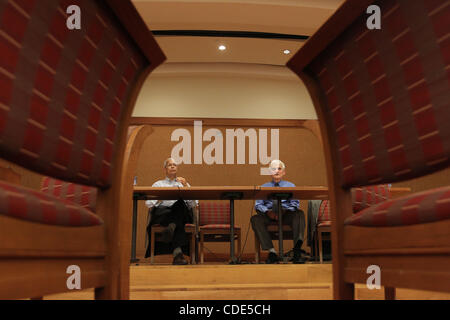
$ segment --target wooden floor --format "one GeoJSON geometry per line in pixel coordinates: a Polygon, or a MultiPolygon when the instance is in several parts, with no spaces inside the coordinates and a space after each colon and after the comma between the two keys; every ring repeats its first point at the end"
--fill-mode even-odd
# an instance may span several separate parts
{"type": "MultiPolygon", "coordinates": [[[[271,265],[259,264],[230,265],[216,262],[199,265],[173,266],[167,263],[151,265],[146,263],[138,265],[132,265],[130,271],[130,299],[135,300],[325,300],[332,299],[332,266],[329,262],[324,264],[308,263],[302,265],[286,264],[271,265]]],[[[450,300],[450,294],[403,289],[397,289],[397,299],[418,299],[422,300],[435,299],[441,299],[450,300]]],[[[55,300],[78,300],[93,299],[93,289],[88,289],[69,293],[46,296],[44,299],[55,300]]],[[[370,300],[377,299],[383,299],[383,290],[369,290],[363,285],[356,285],[356,299],[370,300]]]]}

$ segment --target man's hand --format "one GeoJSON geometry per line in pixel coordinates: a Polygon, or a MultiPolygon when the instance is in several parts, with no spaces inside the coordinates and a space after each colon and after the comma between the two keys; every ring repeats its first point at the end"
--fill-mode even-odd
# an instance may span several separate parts
{"type": "Polygon", "coordinates": [[[176,181],[179,182],[185,187],[188,185],[186,179],[182,177],[178,177],[177,176],[176,181]]]}

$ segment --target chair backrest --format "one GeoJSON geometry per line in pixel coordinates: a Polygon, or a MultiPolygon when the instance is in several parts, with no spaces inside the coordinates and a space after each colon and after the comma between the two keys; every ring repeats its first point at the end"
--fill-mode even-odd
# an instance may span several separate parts
{"type": "Polygon", "coordinates": [[[331,219],[329,207],[329,201],[327,200],[323,200],[320,205],[319,208],[319,212],[317,220],[319,222],[331,221],[331,219]]]}
{"type": "Polygon", "coordinates": [[[229,202],[205,202],[199,201],[199,225],[220,224],[230,224],[230,206],[229,202]]]}
{"type": "MultiPolygon", "coordinates": [[[[376,185],[374,186],[357,187],[351,189],[352,199],[352,210],[354,214],[355,214],[371,206],[385,201],[391,198],[391,194],[390,189],[388,185],[376,185]]],[[[331,217],[329,207],[329,200],[323,200],[319,208],[318,222],[331,221],[331,217]]]]}
{"type": "Polygon", "coordinates": [[[352,194],[352,205],[353,213],[356,213],[367,208],[371,206],[385,201],[391,198],[390,190],[388,185],[377,185],[373,186],[369,186],[352,188],[351,192],[352,194]]]}
{"type": "MultiPolygon", "coordinates": [[[[450,163],[450,84],[449,30],[448,26],[450,7],[447,1],[416,0],[412,1],[396,0],[374,1],[381,8],[381,30],[369,30],[366,23],[369,16],[361,3],[361,14],[331,41],[317,56],[311,53],[318,42],[311,39],[309,49],[302,50],[288,62],[288,66],[297,73],[306,73],[317,85],[323,121],[327,128],[331,151],[334,156],[338,181],[342,187],[350,187],[400,181],[424,175],[448,167],[450,163]],[[314,57],[309,63],[305,54],[314,57]]],[[[331,30],[324,25],[322,36],[331,30]]]]}
{"type": "Polygon", "coordinates": [[[45,193],[50,194],[59,198],[68,200],[77,204],[93,212],[96,210],[97,189],[93,187],[80,185],[66,182],[48,177],[42,178],[41,191],[45,193]]]}
{"type": "Polygon", "coordinates": [[[133,90],[148,61],[140,49],[102,1],[77,1],[82,10],[82,29],[68,30],[66,8],[73,3],[65,0],[57,1],[0,1],[0,153],[3,158],[39,173],[79,184],[106,187],[111,184],[112,174],[115,170],[115,155],[120,137],[117,132],[123,121],[128,120],[126,111],[133,90]]]}

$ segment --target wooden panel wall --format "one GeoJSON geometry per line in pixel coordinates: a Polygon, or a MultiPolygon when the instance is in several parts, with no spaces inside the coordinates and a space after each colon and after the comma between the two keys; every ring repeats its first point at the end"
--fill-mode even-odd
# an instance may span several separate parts
{"type": "MultiPolygon", "coordinates": [[[[301,120],[297,122],[287,121],[277,121],[275,128],[270,120],[244,121],[237,119],[204,119],[202,129],[203,133],[207,130],[213,128],[220,130],[224,138],[224,163],[226,155],[225,143],[226,129],[234,129],[242,128],[244,131],[253,128],[257,133],[259,129],[266,129],[269,142],[272,129],[279,129],[279,157],[287,166],[285,178],[297,185],[326,185],[326,177],[324,159],[319,140],[310,129],[305,128],[301,120]]],[[[152,124],[154,131],[146,141],[143,146],[138,164],[137,180],[139,185],[151,185],[157,180],[164,178],[163,161],[171,155],[172,148],[180,142],[171,140],[171,135],[174,130],[184,128],[190,132],[192,144],[191,146],[192,162],[194,161],[194,118],[184,121],[169,119],[165,121],[144,120],[140,118],[136,123],[145,123],[152,124]]],[[[247,139],[245,164],[237,164],[236,158],[233,164],[205,164],[202,158],[202,164],[180,164],[178,174],[186,178],[191,185],[200,186],[227,185],[233,186],[248,185],[260,185],[271,180],[270,176],[260,175],[260,168],[268,165],[256,164],[248,164],[248,141],[247,139]]],[[[251,215],[254,214],[253,201],[236,201],[236,222],[242,229],[242,243],[243,247],[248,231],[248,236],[243,253],[254,253],[254,235],[249,223],[251,215]]],[[[142,200],[139,205],[138,216],[137,257],[142,258],[145,252],[145,229],[147,221],[147,209],[142,200]]],[[[210,250],[214,253],[229,253],[229,245],[218,243],[206,243],[206,254],[210,250]]],[[[292,249],[292,241],[285,241],[285,251],[292,249]]],[[[301,206],[306,215],[307,202],[301,200],[301,206]]],[[[212,142],[204,141],[202,150],[212,142]]],[[[270,141],[267,146],[270,155],[270,141]]],[[[273,243],[277,248],[277,242],[273,243]]]]}

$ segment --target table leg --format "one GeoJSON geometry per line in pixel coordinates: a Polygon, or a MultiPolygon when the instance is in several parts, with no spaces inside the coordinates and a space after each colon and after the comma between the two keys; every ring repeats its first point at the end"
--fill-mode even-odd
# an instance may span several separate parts
{"type": "Polygon", "coordinates": [[[278,199],[277,203],[278,207],[278,212],[279,230],[279,254],[281,261],[285,262],[284,261],[283,244],[283,235],[282,212],[282,206],[281,199],[278,199]]]}
{"type": "Polygon", "coordinates": [[[230,199],[230,264],[236,264],[237,262],[237,260],[234,254],[235,250],[234,249],[234,199],[230,199]]]}
{"type": "Polygon", "coordinates": [[[135,263],[139,262],[139,259],[136,259],[136,240],[137,220],[137,201],[139,201],[135,198],[133,198],[133,211],[132,230],[132,234],[131,253],[131,263],[135,263]]]}

